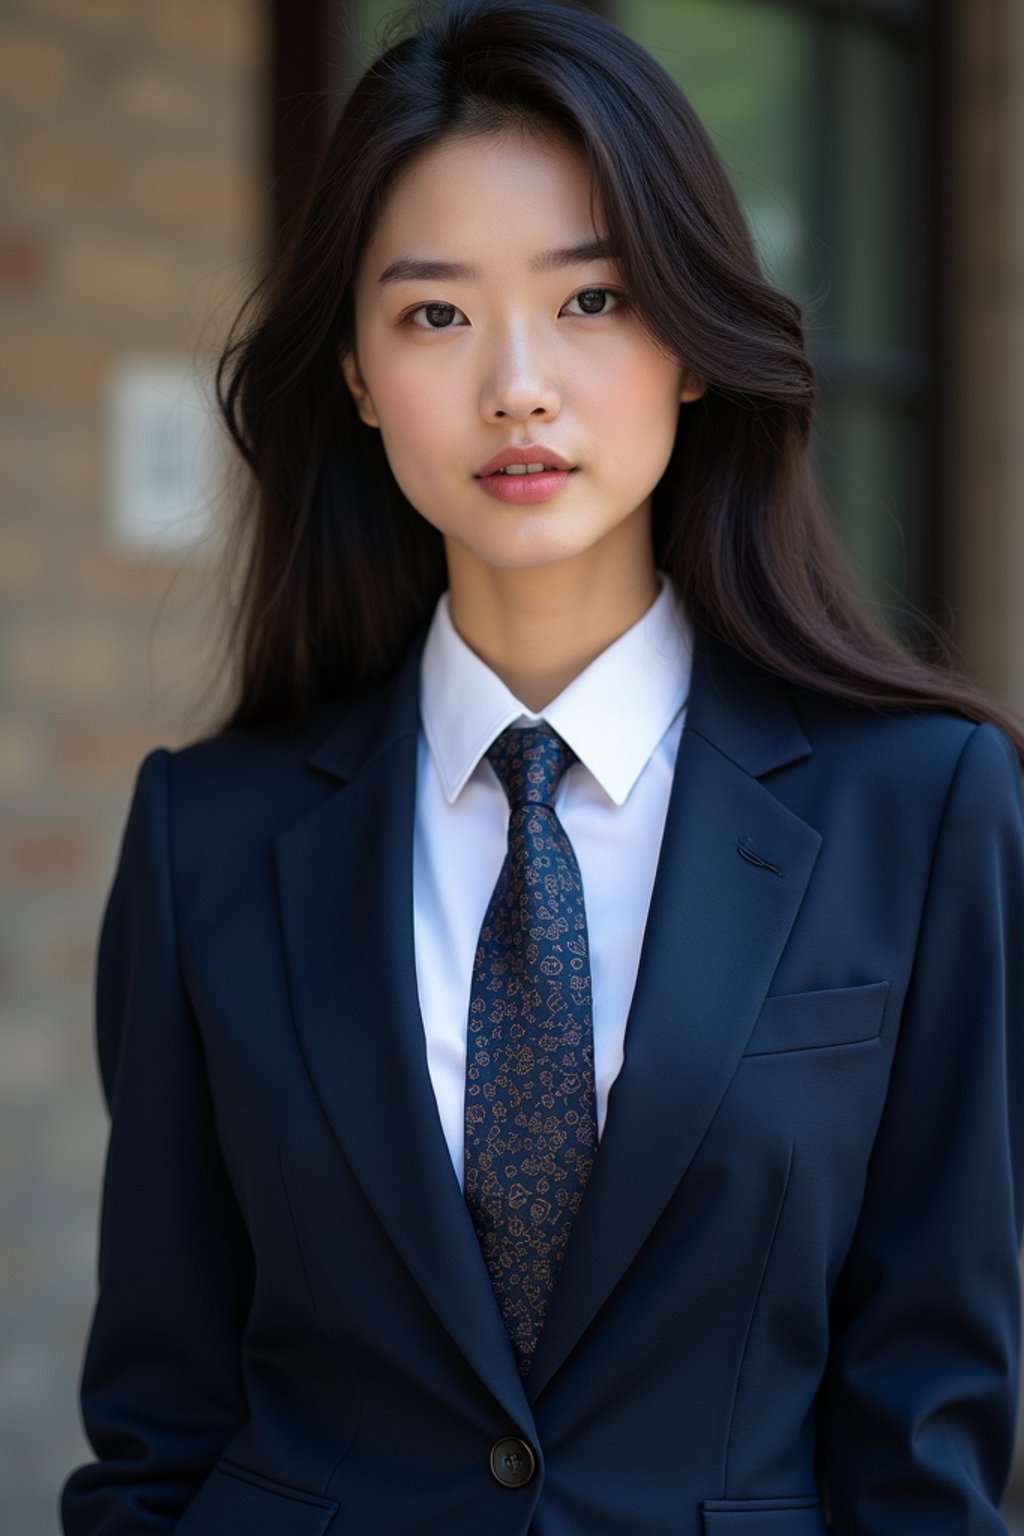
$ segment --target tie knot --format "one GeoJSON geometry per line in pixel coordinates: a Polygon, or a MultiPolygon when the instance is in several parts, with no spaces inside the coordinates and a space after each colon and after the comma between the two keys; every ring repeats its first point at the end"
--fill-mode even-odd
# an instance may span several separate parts
{"type": "Polygon", "coordinates": [[[509,726],[492,743],[486,754],[505,790],[511,806],[528,803],[551,805],[558,785],[566,768],[577,758],[572,749],[547,722],[541,721],[536,725],[518,728],[509,726]]]}

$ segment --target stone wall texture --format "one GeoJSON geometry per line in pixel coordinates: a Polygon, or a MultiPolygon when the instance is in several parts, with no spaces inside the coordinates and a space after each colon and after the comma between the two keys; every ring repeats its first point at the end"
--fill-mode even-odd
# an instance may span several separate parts
{"type": "Polygon", "coordinates": [[[217,698],[208,685],[219,617],[215,569],[202,552],[144,557],[119,547],[108,526],[106,387],[116,361],[138,351],[205,359],[214,353],[265,245],[268,196],[265,142],[268,15],[259,0],[3,0],[0,4],[0,1014],[0,1532],[13,1536],[54,1536],[57,1490],[70,1468],[89,1454],[77,1417],[77,1371],[94,1292],[97,1200],[106,1130],[91,1036],[94,946],[136,768],[150,746],[175,745],[199,733],[217,698]]]}

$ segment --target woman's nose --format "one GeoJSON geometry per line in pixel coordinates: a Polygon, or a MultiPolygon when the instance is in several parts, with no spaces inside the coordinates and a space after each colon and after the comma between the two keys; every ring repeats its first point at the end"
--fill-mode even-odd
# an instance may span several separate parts
{"type": "Polygon", "coordinates": [[[520,331],[507,333],[496,343],[482,390],[482,410],[487,419],[515,418],[524,419],[540,411],[547,415],[556,414],[560,404],[560,390],[551,366],[551,361],[541,341],[520,331]]]}

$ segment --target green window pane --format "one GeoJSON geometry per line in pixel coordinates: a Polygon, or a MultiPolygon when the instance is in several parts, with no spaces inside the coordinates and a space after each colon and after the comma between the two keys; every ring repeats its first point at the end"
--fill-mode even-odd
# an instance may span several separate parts
{"type": "Polygon", "coordinates": [[[708,129],[726,163],[750,219],[761,259],[774,282],[801,299],[814,287],[808,218],[813,186],[814,119],[811,86],[814,63],[814,28],[787,4],[749,0],[631,0],[617,8],[614,20],[658,59],[686,93],[708,129]]]}
{"type": "Polygon", "coordinates": [[[822,396],[814,456],[842,535],[869,588],[889,607],[899,593],[916,593],[922,568],[923,428],[927,399],[926,310],[923,187],[925,67],[911,34],[782,0],[621,0],[613,15],[618,25],[647,47],[677,81],[709,128],[748,214],[762,262],[773,282],[804,304],[809,349],[818,369],[822,396]]]}
{"type": "Polygon", "coordinates": [[[841,336],[859,347],[902,347],[921,343],[925,323],[923,269],[925,253],[920,249],[923,221],[915,193],[924,151],[914,135],[923,88],[916,54],[884,32],[862,26],[848,26],[832,39],[835,125],[835,176],[836,320],[841,336]]]}
{"type": "Polygon", "coordinates": [[[911,574],[922,558],[920,518],[916,515],[921,504],[924,461],[924,423],[918,410],[900,408],[852,392],[824,400],[816,422],[814,456],[831,499],[843,540],[872,595],[900,627],[904,596],[911,584],[911,574]]]}

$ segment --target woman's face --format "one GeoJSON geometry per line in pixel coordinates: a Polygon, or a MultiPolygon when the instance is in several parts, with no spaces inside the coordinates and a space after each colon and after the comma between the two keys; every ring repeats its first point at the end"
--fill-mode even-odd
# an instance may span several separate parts
{"type": "MultiPolygon", "coordinates": [[[[654,345],[616,289],[624,292],[615,261],[602,254],[541,268],[539,255],[589,242],[606,232],[592,225],[587,162],[573,146],[512,129],[498,137],[450,138],[432,145],[405,166],[389,189],[375,232],[361,259],[355,285],[355,350],[340,361],[363,422],[380,429],[390,467],[407,500],[468,559],[510,569],[592,559],[613,544],[620,556],[623,539],[649,541],[651,493],[666,467],[674,443],[680,401],[698,398],[704,386],[654,345]],[[480,484],[479,473],[498,450],[533,444],[555,451],[574,469],[547,500],[519,505],[493,497],[480,484]],[[382,274],[396,263],[460,264],[462,273],[420,276],[404,271],[382,282],[382,274]]],[[[543,460],[544,452],[527,450],[525,461],[543,460]]]]}

